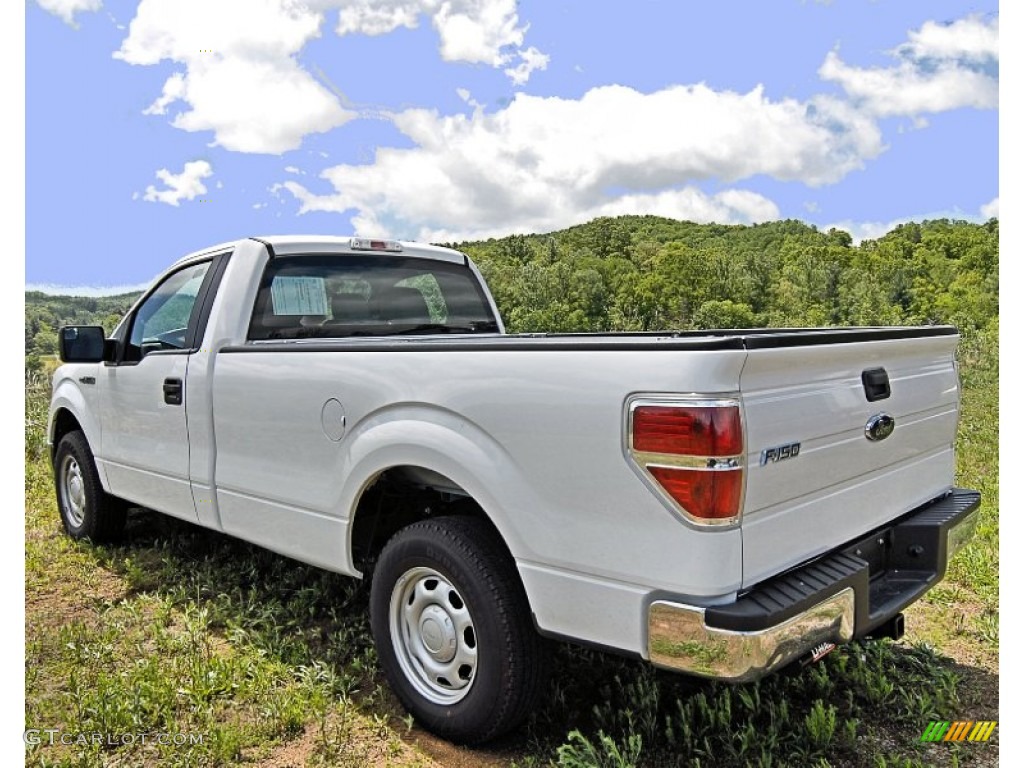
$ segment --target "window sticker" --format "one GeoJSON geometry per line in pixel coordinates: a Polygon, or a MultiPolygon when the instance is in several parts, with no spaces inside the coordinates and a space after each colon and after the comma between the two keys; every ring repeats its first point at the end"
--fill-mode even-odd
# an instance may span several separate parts
{"type": "Polygon", "coordinates": [[[271,296],[274,315],[327,315],[327,297],[325,280],[321,277],[275,276],[271,288],[271,296]]]}

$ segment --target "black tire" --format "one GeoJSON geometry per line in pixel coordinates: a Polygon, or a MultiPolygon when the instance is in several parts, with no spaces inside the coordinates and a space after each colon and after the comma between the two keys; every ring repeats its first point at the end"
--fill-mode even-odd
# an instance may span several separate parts
{"type": "Polygon", "coordinates": [[[106,493],[102,488],[91,449],[83,433],[78,430],[65,435],[59,442],[55,453],[54,466],[55,485],[58,507],[65,530],[74,539],[88,539],[97,543],[116,539],[124,529],[127,507],[125,502],[106,493]]]}
{"type": "Polygon", "coordinates": [[[398,532],[384,547],[374,572],[370,600],[371,626],[380,662],[397,697],[423,727],[441,737],[461,743],[483,743],[519,726],[536,705],[546,673],[546,656],[543,641],[535,631],[527,599],[514,564],[497,533],[485,521],[467,517],[445,517],[418,522],[398,532]]]}

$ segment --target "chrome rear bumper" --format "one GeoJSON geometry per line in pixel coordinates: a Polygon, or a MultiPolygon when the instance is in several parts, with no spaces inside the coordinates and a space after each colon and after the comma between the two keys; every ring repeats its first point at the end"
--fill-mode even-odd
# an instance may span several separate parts
{"type": "Polygon", "coordinates": [[[956,488],[946,496],[914,510],[892,524],[754,588],[731,605],[703,607],[665,600],[653,601],[648,610],[648,658],[656,666],[731,682],[753,681],[808,654],[824,643],[840,643],[870,635],[942,579],[950,559],[972,538],[979,515],[980,493],[956,488]]]}
{"type": "Polygon", "coordinates": [[[853,636],[855,605],[853,588],[847,588],[805,612],[766,630],[743,632],[708,627],[704,620],[704,609],[665,601],[657,601],[651,605],[649,616],[649,645],[650,661],[658,666],[733,682],[746,682],[754,680],[803,656],[823,642],[848,642],[853,636]]]}

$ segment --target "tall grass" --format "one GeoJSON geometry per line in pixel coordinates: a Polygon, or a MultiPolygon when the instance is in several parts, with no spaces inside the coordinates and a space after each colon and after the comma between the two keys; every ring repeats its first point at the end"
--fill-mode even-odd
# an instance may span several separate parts
{"type": "MultiPolygon", "coordinates": [[[[71,541],[60,532],[45,441],[48,377],[26,376],[26,726],[80,732],[203,734],[203,743],[192,745],[37,745],[26,748],[27,765],[236,765],[266,762],[330,765],[427,765],[431,760],[406,738],[411,723],[383,684],[368,631],[365,586],[211,532],[141,511],[132,512],[125,541],[104,548],[71,541]]],[[[958,448],[958,482],[985,493],[978,539],[954,560],[947,581],[916,610],[929,641],[877,642],[840,648],[818,664],[743,686],[717,685],[655,670],[646,664],[569,646],[554,646],[555,664],[546,698],[522,731],[481,756],[523,766],[901,766],[989,764],[999,745],[921,745],[919,736],[930,719],[971,719],[975,702],[965,697],[965,673],[997,688],[997,677],[985,669],[998,652],[998,384],[997,329],[966,339],[960,354],[964,393],[958,448]],[[964,667],[961,647],[979,656],[964,667]]]]}

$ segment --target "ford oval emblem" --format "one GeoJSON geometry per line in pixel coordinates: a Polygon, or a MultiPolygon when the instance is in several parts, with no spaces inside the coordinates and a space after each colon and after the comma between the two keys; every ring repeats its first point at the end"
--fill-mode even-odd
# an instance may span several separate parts
{"type": "Polygon", "coordinates": [[[883,412],[872,416],[867,422],[865,426],[865,435],[868,440],[873,441],[880,441],[885,439],[891,435],[895,428],[895,419],[888,414],[883,412]]]}

